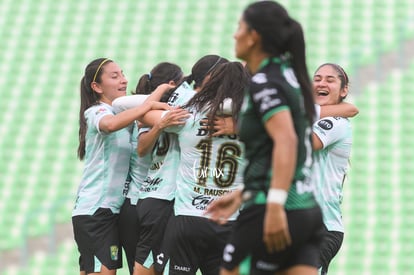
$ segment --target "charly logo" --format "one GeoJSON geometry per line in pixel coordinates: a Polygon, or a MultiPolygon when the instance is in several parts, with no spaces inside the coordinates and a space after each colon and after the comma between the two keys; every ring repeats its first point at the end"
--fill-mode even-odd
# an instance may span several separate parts
{"type": "Polygon", "coordinates": [[[326,130],[329,130],[333,128],[333,123],[328,119],[323,119],[318,122],[318,127],[319,125],[322,129],[326,130]]]}
{"type": "Polygon", "coordinates": [[[118,253],[119,249],[118,246],[114,245],[110,246],[110,251],[111,259],[115,261],[118,260],[118,253]]]}
{"type": "Polygon", "coordinates": [[[254,75],[251,79],[254,83],[261,84],[263,84],[267,82],[267,78],[266,74],[262,73],[258,73],[254,75]]]}
{"type": "Polygon", "coordinates": [[[163,264],[164,257],[164,253],[159,253],[161,254],[158,254],[156,258],[157,258],[157,263],[161,265],[163,264]]]}
{"type": "Polygon", "coordinates": [[[235,249],[234,245],[230,244],[227,244],[224,249],[223,256],[223,260],[226,262],[231,262],[233,258],[232,254],[234,253],[235,249]]]}
{"type": "Polygon", "coordinates": [[[187,273],[191,271],[191,268],[190,267],[182,266],[174,265],[174,270],[183,271],[183,272],[187,272],[187,273]]]}

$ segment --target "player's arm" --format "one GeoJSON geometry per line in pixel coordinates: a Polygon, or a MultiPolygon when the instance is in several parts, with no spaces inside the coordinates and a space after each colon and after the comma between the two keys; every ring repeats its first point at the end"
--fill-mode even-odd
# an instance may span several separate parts
{"type": "Polygon", "coordinates": [[[291,185],[295,170],[296,164],[298,140],[294,127],[293,121],[289,110],[282,110],[271,116],[265,123],[265,129],[273,141],[272,162],[272,174],[266,207],[264,226],[263,239],[269,252],[284,250],[291,242],[286,214],[284,207],[284,203],[291,185]],[[279,196],[277,202],[269,197],[276,193],[279,196]],[[281,203],[280,196],[284,197],[281,203]]]}
{"type": "Polygon", "coordinates": [[[163,130],[157,127],[152,127],[149,131],[142,133],[139,135],[138,140],[137,152],[140,157],[144,156],[151,151],[156,143],[157,140],[162,131],[163,130]]]}
{"type": "MultiPolygon", "coordinates": [[[[228,135],[232,135],[237,133],[236,124],[232,116],[216,116],[214,119],[214,127],[213,125],[214,132],[212,136],[228,135]]],[[[208,125],[208,119],[203,119],[202,121],[203,125],[202,128],[206,130],[207,130],[211,127],[208,125]]]]}
{"type": "Polygon", "coordinates": [[[240,207],[242,203],[242,189],[240,188],[224,195],[212,201],[208,206],[206,210],[205,214],[209,216],[209,220],[210,219],[219,224],[223,224],[227,223],[229,217],[231,217],[240,207]]]}
{"type": "Polygon", "coordinates": [[[316,151],[323,149],[323,144],[318,135],[314,132],[312,134],[312,140],[313,150],[316,151]]]}
{"type": "Polygon", "coordinates": [[[137,107],[123,111],[115,115],[107,115],[100,119],[99,124],[99,129],[106,133],[110,133],[121,129],[126,127],[130,124],[135,120],[138,120],[144,116],[148,112],[151,110],[167,110],[172,108],[165,103],[162,103],[154,101],[148,101],[147,103],[137,107]]]}
{"type": "Polygon", "coordinates": [[[112,102],[112,106],[116,114],[117,113],[142,105],[149,96],[150,95],[144,95],[141,94],[137,95],[132,95],[122,96],[117,98],[112,102]]]}
{"type": "Polygon", "coordinates": [[[153,126],[149,132],[144,133],[139,136],[139,139],[137,151],[140,157],[144,156],[151,151],[161,133],[168,127],[184,125],[189,115],[188,111],[181,108],[175,108],[168,111],[151,111],[146,114],[143,117],[141,121],[147,125],[153,126]]]}
{"type": "Polygon", "coordinates": [[[164,84],[160,84],[148,97],[144,102],[143,104],[146,104],[147,102],[154,101],[160,101],[163,95],[171,89],[175,87],[176,86],[166,83],[162,83],[164,84]]]}
{"type": "Polygon", "coordinates": [[[341,117],[352,117],[356,116],[359,112],[358,108],[354,105],[346,102],[342,102],[338,104],[320,106],[320,116],[318,119],[320,118],[332,116],[341,117]]]}

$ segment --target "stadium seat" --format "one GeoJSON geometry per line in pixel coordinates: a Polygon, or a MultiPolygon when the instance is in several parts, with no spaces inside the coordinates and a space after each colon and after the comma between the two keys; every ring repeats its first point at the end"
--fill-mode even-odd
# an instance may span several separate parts
{"type": "MultiPolygon", "coordinates": [[[[103,1],[98,4],[91,2],[41,0],[2,0],[0,12],[0,33],[2,40],[0,47],[0,84],[3,90],[0,104],[0,253],[12,249],[18,249],[31,237],[51,234],[54,224],[70,223],[73,204],[82,169],[82,162],[76,159],[79,103],[79,82],[86,64],[97,57],[110,57],[121,65],[129,80],[128,90],[134,89],[138,78],[159,62],[167,60],[181,65],[185,73],[189,73],[194,62],[203,55],[213,53],[234,59],[234,34],[241,11],[251,1],[202,1],[182,0],[103,1]]],[[[414,267],[406,255],[414,255],[413,238],[408,229],[413,227],[414,192],[411,186],[411,172],[414,166],[414,158],[410,150],[413,146],[414,96],[411,92],[414,79],[414,61],[400,59],[410,64],[409,68],[387,75],[384,83],[350,88],[358,92],[353,101],[360,108],[360,114],[352,120],[354,131],[354,141],[349,178],[345,185],[344,216],[347,230],[343,248],[331,267],[332,274],[389,274],[395,271],[400,274],[414,267]]],[[[380,73],[385,65],[377,63],[382,54],[401,51],[402,42],[414,39],[414,0],[287,1],[282,0],[291,15],[303,24],[307,45],[308,67],[311,74],[321,63],[334,62],[342,65],[353,80],[356,69],[364,66],[377,65],[380,73]]],[[[44,254],[31,257],[28,266],[7,270],[5,274],[71,274],[77,271],[77,252],[73,241],[60,245],[57,255],[44,254]]]]}

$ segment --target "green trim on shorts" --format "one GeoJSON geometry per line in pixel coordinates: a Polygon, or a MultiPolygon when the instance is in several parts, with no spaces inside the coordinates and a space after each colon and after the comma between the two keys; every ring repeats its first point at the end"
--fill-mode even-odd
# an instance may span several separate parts
{"type": "Polygon", "coordinates": [[[249,275],[251,263],[251,256],[248,256],[240,263],[239,268],[239,275],[249,275]]]}

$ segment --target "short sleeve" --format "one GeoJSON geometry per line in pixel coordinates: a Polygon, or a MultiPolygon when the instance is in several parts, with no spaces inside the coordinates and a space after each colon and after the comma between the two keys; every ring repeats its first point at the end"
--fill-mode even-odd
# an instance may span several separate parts
{"type": "Polygon", "coordinates": [[[101,133],[99,126],[100,120],[104,117],[108,115],[114,115],[113,111],[110,105],[102,104],[100,105],[94,106],[85,111],[85,118],[87,119],[88,125],[93,127],[96,128],[97,132],[101,133]]]}
{"type": "Polygon", "coordinates": [[[285,92],[282,87],[275,83],[269,82],[265,73],[257,73],[252,79],[251,89],[250,90],[251,94],[250,94],[253,105],[256,110],[260,115],[263,122],[267,121],[274,114],[283,110],[289,110],[284,94],[285,92]]]}
{"type": "Polygon", "coordinates": [[[313,132],[318,136],[322,143],[324,148],[344,138],[349,129],[350,125],[349,120],[345,118],[339,117],[326,117],[315,122],[313,126],[313,132]]]}
{"type": "Polygon", "coordinates": [[[143,126],[145,127],[140,127],[138,131],[138,136],[143,133],[145,133],[149,131],[150,131],[151,127],[149,127],[143,126]]]}
{"type": "Polygon", "coordinates": [[[112,103],[113,108],[115,113],[118,113],[122,111],[136,107],[137,107],[143,104],[148,97],[150,95],[144,95],[140,94],[138,95],[131,95],[119,97],[115,99],[112,103]]]}

